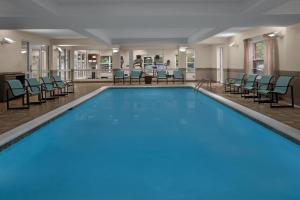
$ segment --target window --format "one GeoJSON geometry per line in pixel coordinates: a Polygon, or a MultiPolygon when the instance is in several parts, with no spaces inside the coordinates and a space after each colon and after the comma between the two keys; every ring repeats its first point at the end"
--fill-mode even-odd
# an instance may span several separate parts
{"type": "Polygon", "coordinates": [[[112,56],[100,56],[100,65],[101,71],[110,71],[112,66],[112,56]]]}
{"type": "Polygon", "coordinates": [[[194,64],[195,58],[195,54],[194,49],[187,49],[186,55],[187,57],[187,72],[189,72],[193,73],[195,71],[194,64]]]}
{"type": "Polygon", "coordinates": [[[57,65],[57,73],[60,77],[61,75],[62,80],[70,80],[71,76],[71,71],[69,61],[70,54],[70,50],[64,49],[65,48],[60,48],[60,50],[58,50],[57,65]]]}
{"type": "Polygon", "coordinates": [[[74,51],[74,79],[87,79],[87,73],[86,68],[87,70],[86,54],[87,54],[86,50],[78,50],[74,51]]]}
{"type": "Polygon", "coordinates": [[[37,44],[33,44],[29,42],[23,41],[22,44],[22,48],[21,52],[23,61],[21,62],[26,63],[27,67],[27,77],[37,78],[43,76],[48,76],[49,74],[49,46],[45,45],[37,44]]]}
{"type": "Polygon", "coordinates": [[[263,74],[264,70],[264,58],[265,46],[264,42],[261,41],[259,42],[254,43],[254,55],[253,72],[255,74],[263,74]]]}

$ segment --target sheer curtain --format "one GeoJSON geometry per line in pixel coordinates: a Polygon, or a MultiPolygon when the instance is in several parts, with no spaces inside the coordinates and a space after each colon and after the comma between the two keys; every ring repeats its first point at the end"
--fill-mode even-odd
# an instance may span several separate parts
{"type": "Polygon", "coordinates": [[[276,56],[276,39],[275,37],[271,37],[266,35],[263,36],[264,40],[265,47],[264,60],[264,70],[265,74],[271,75],[275,75],[277,69],[276,56]]]}
{"type": "Polygon", "coordinates": [[[253,67],[253,45],[251,39],[245,39],[244,42],[244,72],[248,74],[249,73],[252,71],[253,67]]]}

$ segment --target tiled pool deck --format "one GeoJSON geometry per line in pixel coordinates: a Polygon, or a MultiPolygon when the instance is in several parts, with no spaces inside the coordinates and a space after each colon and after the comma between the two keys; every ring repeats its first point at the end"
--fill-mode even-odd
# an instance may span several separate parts
{"type": "MultiPolygon", "coordinates": [[[[18,126],[33,119],[46,113],[70,102],[91,92],[103,86],[110,85],[113,84],[95,83],[76,83],[75,86],[75,93],[73,94],[53,100],[50,100],[45,103],[41,105],[31,105],[30,110],[13,110],[7,111],[5,103],[0,103],[0,134],[1,134],[18,126]]],[[[252,99],[244,99],[239,96],[241,95],[235,95],[223,92],[223,87],[215,83],[210,90],[210,91],[226,98],[253,110],[273,118],[295,128],[300,130],[300,108],[270,108],[268,104],[262,104],[254,103],[252,99]]],[[[20,103],[18,99],[15,103],[20,103]]],[[[164,85],[164,83],[160,83],[159,85],[164,85]]],[[[169,85],[173,85],[173,83],[169,83],[169,85]]],[[[189,86],[193,83],[188,83],[189,86]]],[[[204,89],[208,89],[205,86],[204,89]]],[[[151,85],[156,85],[156,83],[151,85]]],[[[178,85],[183,85],[179,83],[178,85]]]]}

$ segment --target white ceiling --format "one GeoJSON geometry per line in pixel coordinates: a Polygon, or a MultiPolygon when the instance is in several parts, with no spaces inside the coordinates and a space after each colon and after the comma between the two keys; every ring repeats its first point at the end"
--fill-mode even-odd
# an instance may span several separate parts
{"type": "Polygon", "coordinates": [[[73,39],[87,37],[109,45],[113,45],[134,43],[142,41],[155,42],[190,43],[196,43],[217,34],[225,36],[233,32],[243,31],[244,27],[265,26],[288,26],[300,22],[300,5],[299,1],[291,0],[0,0],[0,29],[25,29],[34,33],[57,39],[62,38],[66,38],[73,39]]]}
{"type": "Polygon", "coordinates": [[[80,39],[87,38],[87,37],[80,34],[78,34],[78,33],[68,29],[19,29],[19,31],[25,32],[32,33],[47,37],[54,39],[80,39]]]}

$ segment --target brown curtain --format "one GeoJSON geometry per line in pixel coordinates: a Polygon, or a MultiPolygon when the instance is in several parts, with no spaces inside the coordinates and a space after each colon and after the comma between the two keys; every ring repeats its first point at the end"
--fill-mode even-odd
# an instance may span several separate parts
{"type": "Polygon", "coordinates": [[[266,35],[263,36],[264,40],[265,47],[264,62],[264,70],[265,74],[271,75],[275,75],[277,69],[276,56],[276,39],[275,37],[271,37],[266,35]]]}
{"type": "Polygon", "coordinates": [[[244,71],[245,73],[249,73],[250,69],[252,69],[252,56],[251,58],[252,52],[252,46],[251,39],[245,39],[244,42],[244,71]]]}

